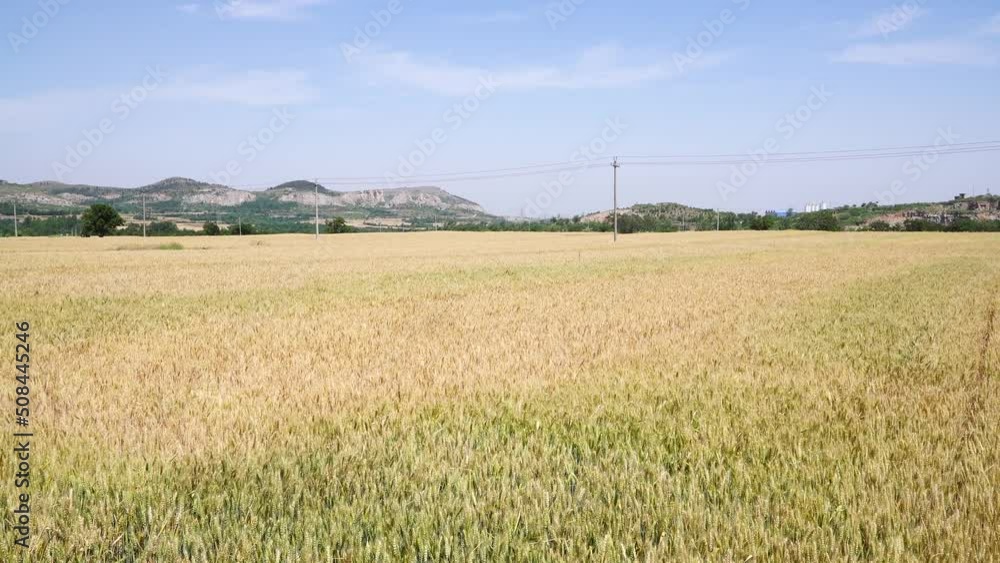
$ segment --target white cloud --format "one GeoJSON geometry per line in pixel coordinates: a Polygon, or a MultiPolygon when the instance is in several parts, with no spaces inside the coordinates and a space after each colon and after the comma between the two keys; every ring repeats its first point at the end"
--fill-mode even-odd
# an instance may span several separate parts
{"type": "Polygon", "coordinates": [[[992,19],[985,27],[985,32],[991,34],[1000,34],[1000,14],[996,14],[992,19]]]}
{"type": "Polygon", "coordinates": [[[459,23],[472,25],[483,24],[497,24],[518,23],[526,21],[529,17],[528,12],[519,11],[502,10],[494,12],[477,14],[468,14],[460,15],[455,18],[459,23]]]}
{"type": "MultiPolygon", "coordinates": [[[[310,85],[307,73],[297,70],[257,70],[238,73],[213,74],[202,69],[183,73],[152,90],[148,102],[184,102],[230,104],[249,106],[280,106],[302,104],[316,99],[318,92],[310,85]]],[[[44,91],[20,97],[0,98],[0,133],[35,131],[56,127],[79,120],[84,116],[105,117],[111,115],[114,102],[134,88],[136,84],[84,89],[68,89],[44,91]]]]}
{"type": "Polygon", "coordinates": [[[893,65],[901,66],[906,65],[994,65],[998,60],[997,53],[983,45],[963,40],[935,40],[888,44],[864,44],[851,46],[842,52],[832,57],[832,62],[847,63],[893,65]]]}
{"type": "Polygon", "coordinates": [[[199,12],[201,7],[198,3],[188,3],[186,4],[181,4],[176,6],[176,10],[189,14],[194,14],[199,12]]]}
{"type": "Polygon", "coordinates": [[[81,113],[93,113],[95,109],[107,110],[117,94],[112,90],[97,89],[89,90],[66,89],[42,92],[17,98],[0,98],[0,132],[4,133],[37,131],[58,124],[70,123],[80,118],[81,113]]]}
{"type": "Polygon", "coordinates": [[[916,21],[929,13],[918,4],[910,3],[903,3],[883,12],[875,14],[858,26],[851,35],[851,39],[878,37],[887,37],[895,33],[902,32],[916,21]]]}
{"type": "Polygon", "coordinates": [[[202,70],[188,72],[179,76],[173,81],[164,86],[160,95],[164,98],[177,101],[190,101],[204,103],[228,103],[255,106],[270,106],[302,104],[316,99],[318,92],[309,84],[309,78],[306,72],[294,69],[281,69],[277,70],[253,70],[237,73],[215,74],[202,70]]]}
{"type": "Polygon", "coordinates": [[[213,0],[216,13],[221,17],[229,19],[248,19],[288,21],[301,19],[307,15],[309,8],[327,3],[327,0],[213,0]]]}
{"type": "MultiPolygon", "coordinates": [[[[654,81],[669,79],[680,74],[669,55],[641,56],[614,44],[603,44],[583,51],[573,65],[562,67],[550,65],[523,66],[503,68],[489,68],[457,64],[439,59],[421,59],[408,52],[378,52],[360,56],[359,64],[375,83],[386,81],[396,82],[450,96],[462,96],[471,94],[483,79],[490,79],[501,88],[511,90],[560,89],[594,89],[631,87],[654,81]],[[630,62],[641,57],[645,62],[630,62]]],[[[705,55],[691,63],[691,67],[715,66],[728,58],[729,52],[712,55],[705,55]]]]}

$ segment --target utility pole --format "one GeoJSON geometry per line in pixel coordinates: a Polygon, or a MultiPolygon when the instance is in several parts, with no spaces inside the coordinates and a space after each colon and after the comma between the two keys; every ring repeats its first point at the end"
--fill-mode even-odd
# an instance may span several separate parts
{"type": "Polygon", "coordinates": [[[319,184],[314,179],[315,199],[315,224],[316,240],[318,241],[320,236],[319,213],[319,197],[318,190],[319,184]]]}
{"type": "Polygon", "coordinates": [[[13,201],[14,217],[14,237],[17,238],[18,236],[17,213],[16,204],[16,200],[13,201]]]}
{"type": "Polygon", "coordinates": [[[242,222],[241,217],[238,218],[239,232],[239,236],[242,236],[242,222]]]}
{"type": "Polygon", "coordinates": [[[720,231],[720,212],[717,208],[717,232],[720,231]]]}
{"type": "Polygon", "coordinates": [[[617,242],[618,234],[618,221],[617,176],[618,168],[621,166],[618,160],[618,157],[615,157],[612,164],[614,171],[613,198],[614,212],[613,210],[614,218],[614,242],[617,242]]]}
{"type": "Polygon", "coordinates": [[[145,239],[147,235],[146,232],[146,223],[147,219],[146,212],[146,197],[144,193],[142,197],[143,219],[143,238],[145,239]]]}

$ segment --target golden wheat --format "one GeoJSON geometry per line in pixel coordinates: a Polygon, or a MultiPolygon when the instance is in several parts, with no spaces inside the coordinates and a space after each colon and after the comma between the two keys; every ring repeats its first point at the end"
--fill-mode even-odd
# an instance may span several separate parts
{"type": "MultiPolygon", "coordinates": [[[[149,246],[137,240],[0,239],[0,319],[11,354],[15,322],[31,321],[33,345],[33,543],[28,558],[39,561],[603,560],[990,561],[1000,559],[999,323],[1000,237],[994,235],[715,233],[629,236],[612,246],[605,235],[428,233],[381,235],[185,238],[149,246]]],[[[14,463],[6,446],[0,473],[4,561],[21,559],[10,544],[14,463]]],[[[6,384],[4,405],[13,405],[13,383],[6,384]]]]}

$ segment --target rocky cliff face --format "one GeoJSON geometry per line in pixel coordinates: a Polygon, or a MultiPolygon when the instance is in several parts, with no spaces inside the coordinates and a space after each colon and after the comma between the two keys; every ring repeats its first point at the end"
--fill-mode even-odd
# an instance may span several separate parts
{"type": "Polygon", "coordinates": [[[479,204],[451,194],[439,187],[415,187],[338,192],[308,181],[293,181],[262,191],[247,191],[185,178],[169,178],[153,184],[133,189],[42,182],[30,184],[0,184],[0,203],[16,200],[23,205],[35,205],[39,211],[75,213],[94,203],[110,203],[124,213],[141,209],[143,198],[148,206],[156,206],[157,210],[174,214],[205,214],[242,211],[249,205],[256,214],[280,214],[285,217],[312,214],[319,193],[319,206],[333,212],[366,216],[376,210],[381,216],[420,217],[427,219],[485,218],[490,216],[479,204]]]}
{"type": "Polygon", "coordinates": [[[437,187],[420,187],[416,188],[376,189],[342,193],[337,198],[338,203],[343,206],[382,207],[391,209],[412,208],[426,208],[447,211],[461,211],[469,213],[486,215],[486,211],[478,204],[451,194],[437,187]]]}

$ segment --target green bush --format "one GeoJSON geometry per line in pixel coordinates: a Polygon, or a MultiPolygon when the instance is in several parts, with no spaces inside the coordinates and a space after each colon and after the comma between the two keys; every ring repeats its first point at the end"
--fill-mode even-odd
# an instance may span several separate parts
{"type": "Polygon", "coordinates": [[[180,230],[175,223],[168,221],[162,221],[158,222],[152,222],[147,227],[147,234],[150,236],[174,236],[179,234],[180,230]]]}
{"type": "Polygon", "coordinates": [[[253,235],[258,233],[257,228],[251,223],[238,223],[230,225],[227,231],[228,235],[253,235]]]}
{"type": "Polygon", "coordinates": [[[757,231],[766,231],[771,229],[774,224],[774,218],[769,215],[758,215],[753,217],[750,223],[750,229],[757,231]]]}
{"type": "Polygon", "coordinates": [[[339,234],[353,232],[356,230],[349,226],[344,218],[338,216],[326,222],[326,232],[330,234],[339,234]]]}
{"type": "Polygon", "coordinates": [[[842,230],[842,226],[836,216],[832,211],[819,211],[821,212],[809,213],[798,216],[793,226],[798,230],[817,231],[838,231],[842,230]]]}

